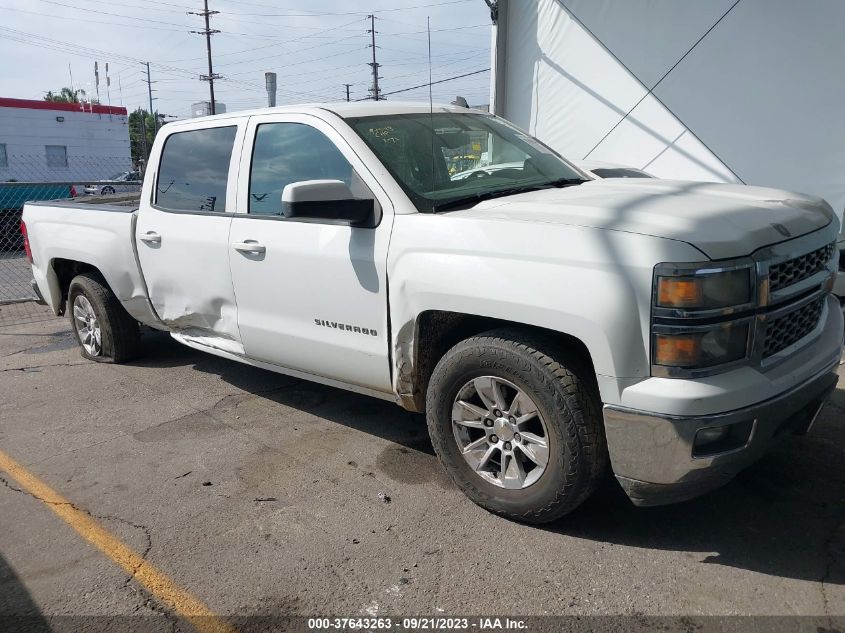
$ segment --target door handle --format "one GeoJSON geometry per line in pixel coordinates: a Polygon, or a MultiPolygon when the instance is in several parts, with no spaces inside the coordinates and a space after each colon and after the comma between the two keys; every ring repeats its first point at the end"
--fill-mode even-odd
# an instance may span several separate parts
{"type": "Polygon", "coordinates": [[[161,236],[157,233],[152,231],[148,231],[147,233],[139,235],[140,240],[150,244],[157,244],[161,243],[161,236]]]}
{"type": "Polygon", "coordinates": [[[252,241],[247,241],[243,242],[236,242],[231,245],[236,250],[240,252],[260,254],[264,254],[266,251],[266,247],[258,242],[252,241]]]}

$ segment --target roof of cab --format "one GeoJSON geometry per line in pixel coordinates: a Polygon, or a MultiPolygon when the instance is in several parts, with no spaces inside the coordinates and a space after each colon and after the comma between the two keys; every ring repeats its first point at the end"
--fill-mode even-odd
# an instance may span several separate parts
{"type": "Polygon", "coordinates": [[[248,110],[227,112],[222,114],[181,120],[168,124],[174,126],[199,123],[206,121],[218,121],[222,119],[244,117],[277,113],[319,114],[328,111],[333,113],[342,118],[354,118],[368,116],[403,114],[429,113],[432,108],[434,112],[450,112],[459,113],[490,114],[485,111],[469,109],[442,103],[435,103],[431,106],[426,102],[394,101],[359,101],[357,102],[315,103],[270,107],[248,110]]]}

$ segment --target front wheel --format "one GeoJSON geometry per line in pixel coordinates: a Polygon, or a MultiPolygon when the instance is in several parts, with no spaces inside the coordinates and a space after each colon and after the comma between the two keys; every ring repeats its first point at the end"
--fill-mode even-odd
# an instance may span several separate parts
{"type": "Polygon", "coordinates": [[[82,356],[92,361],[118,363],[131,360],[140,354],[140,330],[137,322],[128,314],[100,275],[95,273],[85,273],[77,276],[72,280],[69,288],[67,310],[73,331],[82,351],[82,356]]]}
{"type": "Polygon", "coordinates": [[[435,367],[428,389],[426,407],[428,426],[434,448],[453,480],[471,500],[488,510],[513,519],[531,523],[546,523],[573,511],[595,489],[606,471],[608,461],[599,399],[591,373],[579,358],[555,351],[555,342],[517,330],[496,330],[465,340],[448,351],[435,367]]]}
{"type": "Polygon", "coordinates": [[[103,195],[110,195],[115,194],[115,190],[114,187],[110,186],[106,186],[102,188],[101,193],[103,195]]]}

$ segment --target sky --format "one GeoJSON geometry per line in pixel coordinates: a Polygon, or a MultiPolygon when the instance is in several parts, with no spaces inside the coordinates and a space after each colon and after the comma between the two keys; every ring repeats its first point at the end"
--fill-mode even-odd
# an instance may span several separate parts
{"type": "MultiPolygon", "coordinates": [[[[490,68],[490,14],[484,0],[225,0],[209,0],[209,9],[220,12],[211,17],[211,28],[221,31],[212,37],[214,72],[224,77],[214,83],[216,101],[225,103],[229,111],[266,106],[265,71],[278,73],[277,105],[346,100],[346,83],[350,83],[351,99],[367,98],[371,80],[370,20],[366,16],[374,13],[381,90],[386,93],[425,84],[429,79],[426,21],[430,18],[433,81],[490,68]]],[[[202,0],[0,0],[4,18],[0,28],[0,97],[38,99],[71,84],[95,97],[94,62],[99,62],[101,103],[149,109],[144,61],[150,61],[156,111],[183,119],[189,116],[191,103],[209,100],[208,84],[198,78],[207,72],[205,37],[189,31],[204,29],[203,17],[187,13],[202,10],[202,0]],[[108,91],[105,84],[105,62],[112,82],[108,91]]],[[[448,102],[461,94],[473,105],[488,103],[490,72],[483,72],[432,87],[434,101],[448,102]]],[[[428,101],[427,86],[387,96],[391,100],[428,101]]]]}

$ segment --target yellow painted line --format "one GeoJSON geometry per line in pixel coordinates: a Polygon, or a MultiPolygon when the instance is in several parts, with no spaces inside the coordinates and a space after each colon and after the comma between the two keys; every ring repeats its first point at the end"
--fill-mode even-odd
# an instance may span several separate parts
{"type": "Polygon", "coordinates": [[[235,629],[220,619],[202,602],[180,587],[172,580],[124,543],[107,531],[88,514],[78,508],[6,454],[0,450],[0,469],[6,472],[18,483],[21,488],[43,502],[82,537],[121,567],[152,594],[177,614],[191,623],[194,628],[201,633],[235,633],[235,629]]]}

